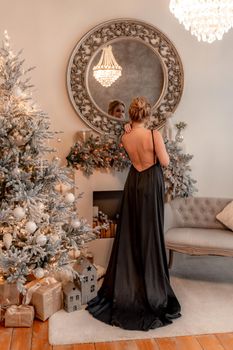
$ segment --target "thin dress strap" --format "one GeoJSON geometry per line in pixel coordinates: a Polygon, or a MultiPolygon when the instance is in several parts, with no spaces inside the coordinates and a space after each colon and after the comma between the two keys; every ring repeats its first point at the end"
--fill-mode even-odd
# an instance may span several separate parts
{"type": "Polygon", "coordinates": [[[153,130],[151,129],[152,136],[153,144],[153,150],[154,164],[155,162],[155,148],[154,139],[153,130]]]}

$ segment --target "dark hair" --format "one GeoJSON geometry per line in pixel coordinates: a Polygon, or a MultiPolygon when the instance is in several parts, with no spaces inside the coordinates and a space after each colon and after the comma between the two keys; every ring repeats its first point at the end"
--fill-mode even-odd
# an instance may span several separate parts
{"type": "Polygon", "coordinates": [[[108,108],[108,113],[109,115],[113,115],[113,112],[116,106],[121,105],[124,107],[125,110],[125,105],[122,101],[118,100],[114,100],[110,102],[108,108]]]}
{"type": "Polygon", "coordinates": [[[137,97],[132,100],[132,101],[129,108],[129,116],[132,121],[139,122],[143,121],[145,119],[150,116],[151,112],[151,106],[145,97],[137,97]]]}

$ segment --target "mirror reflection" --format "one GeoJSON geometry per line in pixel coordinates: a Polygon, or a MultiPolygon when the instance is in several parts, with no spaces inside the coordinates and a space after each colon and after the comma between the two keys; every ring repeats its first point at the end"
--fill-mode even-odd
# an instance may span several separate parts
{"type": "Polygon", "coordinates": [[[153,108],[157,105],[162,94],[164,87],[164,77],[163,66],[160,59],[154,50],[145,43],[131,38],[121,38],[111,42],[112,50],[115,59],[122,68],[122,75],[110,86],[106,87],[101,85],[93,76],[93,68],[97,65],[100,59],[103,50],[102,46],[93,56],[87,69],[86,81],[89,94],[93,102],[99,110],[110,118],[121,120],[128,119],[127,114],[132,97],[139,96],[145,96],[153,108]]]}
{"type": "Polygon", "coordinates": [[[108,114],[113,117],[120,119],[125,119],[125,106],[124,102],[123,102],[119,100],[114,100],[110,102],[108,108],[108,114]]]}

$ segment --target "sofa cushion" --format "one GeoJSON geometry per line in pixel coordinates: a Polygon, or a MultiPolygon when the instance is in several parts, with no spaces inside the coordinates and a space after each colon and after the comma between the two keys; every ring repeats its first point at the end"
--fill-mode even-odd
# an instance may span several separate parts
{"type": "Polygon", "coordinates": [[[168,230],[165,234],[165,243],[170,245],[179,246],[186,247],[184,246],[191,247],[199,247],[207,249],[211,249],[216,248],[226,250],[233,250],[233,236],[230,230],[215,229],[189,228],[173,228],[168,230]]]}
{"type": "Polygon", "coordinates": [[[233,201],[231,201],[221,212],[217,214],[216,218],[221,222],[227,227],[233,231],[233,201]]]}
{"type": "Polygon", "coordinates": [[[185,227],[202,228],[221,229],[225,229],[225,226],[219,222],[216,218],[216,216],[226,205],[232,201],[232,199],[218,198],[192,197],[186,198],[176,198],[167,205],[170,206],[170,216],[173,215],[173,227],[185,227]]]}

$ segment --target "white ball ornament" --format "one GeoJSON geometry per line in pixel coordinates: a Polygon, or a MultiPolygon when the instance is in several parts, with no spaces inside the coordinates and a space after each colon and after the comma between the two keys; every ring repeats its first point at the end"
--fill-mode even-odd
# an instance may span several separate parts
{"type": "Polygon", "coordinates": [[[38,279],[43,278],[45,274],[43,268],[37,267],[39,268],[37,268],[33,271],[33,275],[38,279]]]}
{"type": "Polygon", "coordinates": [[[12,243],[12,235],[9,233],[5,233],[3,237],[3,241],[4,245],[5,246],[7,250],[9,249],[12,243]]]}
{"type": "Polygon", "coordinates": [[[41,234],[39,234],[36,238],[36,242],[39,246],[43,246],[45,245],[47,241],[47,237],[45,235],[41,234]]]}
{"type": "Polygon", "coordinates": [[[25,212],[23,208],[21,207],[17,207],[13,210],[13,214],[16,219],[20,220],[25,216],[25,212]]]}
{"type": "Polygon", "coordinates": [[[37,227],[36,223],[32,221],[28,221],[25,226],[26,231],[29,233],[34,233],[36,231],[37,227]]]}
{"type": "Polygon", "coordinates": [[[73,203],[75,199],[75,197],[73,193],[67,193],[64,198],[65,202],[68,203],[73,203]]]}
{"type": "Polygon", "coordinates": [[[82,225],[81,224],[80,220],[76,219],[75,219],[71,221],[71,226],[74,228],[78,228],[82,225]]]}

